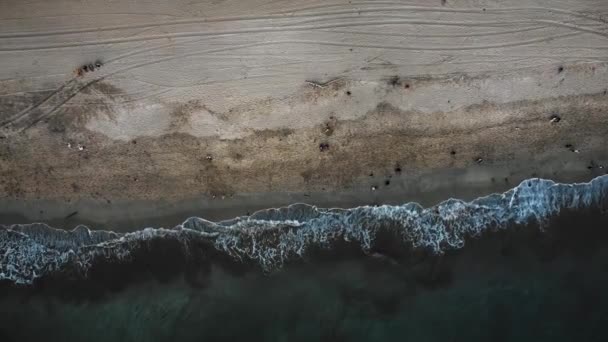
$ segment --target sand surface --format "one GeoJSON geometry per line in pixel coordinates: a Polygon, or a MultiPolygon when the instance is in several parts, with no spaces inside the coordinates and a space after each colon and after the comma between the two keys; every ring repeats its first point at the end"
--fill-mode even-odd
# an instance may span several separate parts
{"type": "Polygon", "coordinates": [[[267,0],[227,1],[89,1],[51,0],[34,2],[3,0],[0,7],[0,223],[44,221],[67,227],[82,222],[105,228],[133,229],[158,222],[169,226],[192,214],[216,219],[246,214],[252,210],[303,202],[332,207],[417,201],[430,205],[451,196],[469,198],[506,189],[529,177],[544,177],[564,182],[585,181],[606,172],[608,161],[608,4],[605,0],[367,1],[267,0]],[[78,77],[77,68],[98,61],[104,66],[78,77]]]}

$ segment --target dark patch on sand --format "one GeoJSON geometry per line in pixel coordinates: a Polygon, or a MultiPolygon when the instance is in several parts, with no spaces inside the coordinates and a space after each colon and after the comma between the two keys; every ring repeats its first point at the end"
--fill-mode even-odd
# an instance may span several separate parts
{"type": "MultiPolygon", "coordinates": [[[[530,172],[538,172],[541,177],[554,177],[553,171],[549,166],[537,171],[537,163],[563,163],[564,158],[586,157],[579,162],[581,171],[588,175],[588,159],[604,165],[608,155],[602,140],[589,138],[608,136],[608,128],[605,124],[608,105],[606,97],[601,93],[596,95],[576,96],[502,104],[484,103],[448,112],[424,113],[402,110],[387,102],[380,102],[376,108],[360,119],[339,121],[331,119],[322,125],[303,129],[283,129],[255,131],[240,139],[197,138],[187,134],[171,134],[160,137],[137,137],[137,144],[127,141],[113,141],[100,134],[78,129],[78,143],[86,146],[86,150],[68,149],[65,135],[37,131],[38,136],[16,136],[9,139],[0,139],[0,170],[4,183],[2,193],[8,198],[57,198],[76,199],[95,195],[100,198],[159,199],[189,198],[205,194],[219,198],[232,194],[258,192],[309,192],[327,189],[338,191],[360,186],[370,189],[370,170],[383,170],[403,174],[390,182],[392,186],[407,189],[419,187],[417,175],[435,170],[455,170],[454,176],[445,182],[457,181],[459,173],[472,167],[478,171],[475,160],[482,156],[484,169],[499,167],[505,174],[496,175],[497,179],[512,177],[513,181],[529,177],[530,172]],[[558,110],[564,113],[585,113],[585,115],[568,114],[568,125],[547,125],[547,116],[558,110]],[[564,153],[564,143],[575,142],[582,154],[564,153]],[[526,113],[521,116],[505,116],[495,114],[508,112],[526,113]],[[330,150],[320,153],[319,143],[330,145],[330,150]],[[212,163],[205,159],[208,154],[214,157],[212,163]],[[72,183],[78,186],[79,192],[73,192],[72,183]],[[50,167],[54,168],[52,173],[42,171],[50,167]]],[[[311,87],[305,91],[317,94],[336,91],[329,85],[324,89],[311,87]]],[[[184,115],[199,104],[193,103],[179,111],[184,115]]],[[[55,120],[78,121],[66,115],[58,116],[55,120]]],[[[57,125],[65,127],[68,123],[59,121],[57,125]]]]}
{"type": "Polygon", "coordinates": [[[105,81],[100,81],[94,83],[87,87],[82,88],[81,93],[72,100],[63,105],[56,113],[44,120],[51,132],[62,133],[68,130],[75,130],[82,129],[91,119],[101,117],[110,120],[115,120],[115,107],[124,101],[129,99],[122,89],[105,81]]]}
{"type": "Polygon", "coordinates": [[[44,91],[26,92],[15,94],[0,95],[0,122],[4,122],[9,118],[25,110],[30,107],[43,101],[51,95],[54,91],[52,90],[48,90],[44,91]]]}

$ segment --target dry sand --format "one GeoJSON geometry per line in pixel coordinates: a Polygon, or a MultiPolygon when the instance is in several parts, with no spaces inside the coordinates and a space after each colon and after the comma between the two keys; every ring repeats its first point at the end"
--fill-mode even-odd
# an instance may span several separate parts
{"type": "Polygon", "coordinates": [[[451,196],[469,198],[512,187],[527,177],[544,177],[566,182],[590,180],[608,169],[608,2],[603,0],[369,1],[266,0],[228,1],[89,1],[51,0],[36,2],[3,0],[0,9],[0,223],[46,221],[66,228],[81,222],[104,228],[133,229],[148,225],[172,225],[193,214],[217,220],[263,208],[303,202],[332,207],[417,201],[430,205],[451,196]],[[103,67],[78,77],[76,68],[99,60],[103,67]]]}

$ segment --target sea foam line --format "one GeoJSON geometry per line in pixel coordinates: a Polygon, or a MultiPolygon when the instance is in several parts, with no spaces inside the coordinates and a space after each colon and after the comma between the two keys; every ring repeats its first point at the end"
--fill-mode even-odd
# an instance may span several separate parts
{"type": "Polygon", "coordinates": [[[108,231],[93,231],[82,225],[70,231],[52,228],[42,223],[0,226],[0,280],[8,280],[18,284],[32,284],[36,278],[71,267],[77,269],[84,277],[99,258],[127,262],[132,256],[132,252],[154,238],[177,240],[183,247],[184,253],[188,253],[193,240],[207,241],[208,245],[238,261],[256,263],[267,272],[282,267],[286,262],[306,255],[310,247],[331,248],[332,244],[341,241],[357,243],[365,253],[373,249],[376,236],[380,231],[389,232],[407,246],[428,250],[434,253],[443,253],[446,249],[463,248],[466,238],[475,237],[489,229],[505,229],[510,226],[537,223],[542,227],[552,217],[567,209],[607,208],[608,204],[608,174],[586,183],[562,184],[537,178],[525,180],[516,187],[503,193],[481,197],[469,202],[451,198],[427,209],[415,202],[402,205],[363,206],[350,209],[327,209],[304,204],[295,204],[287,207],[262,210],[251,215],[218,222],[192,217],[172,229],[148,228],[127,234],[108,231]]]}

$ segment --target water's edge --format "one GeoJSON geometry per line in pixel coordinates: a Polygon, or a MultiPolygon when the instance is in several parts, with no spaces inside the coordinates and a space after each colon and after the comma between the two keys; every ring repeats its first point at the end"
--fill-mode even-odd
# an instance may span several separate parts
{"type": "Polygon", "coordinates": [[[91,269],[104,263],[140,263],[154,250],[167,250],[180,255],[180,262],[196,263],[202,260],[220,259],[233,263],[250,265],[268,271],[280,269],[284,264],[302,259],[319,250],[332,250],[347,246],[370,256],[386,249],[380,245],[390,241],[391,249],[418,250],[435,254],[464,247],[466,240],[488,232],[535,224],[542,229],[552,219],[564,211],[597,210],[605,211],[608,206],[608,174],[585,183],[563,184],[536,178],[525,180],[516,187],[501,194],[494,194],[466,202],[452,198],[427,209],[414,202],[396,206],[366,206],[349,209],[327,209],[301,204],[258,211],[252,215],[216,222],[193,216],[171,229],[149,228],[129,233],[93,230],[81,225],[70,231],[53,228],[41,223],[0,226],[0,281],[29,286],[39,279],[60,274],[75,279],[86,279],[91,269]]]}

